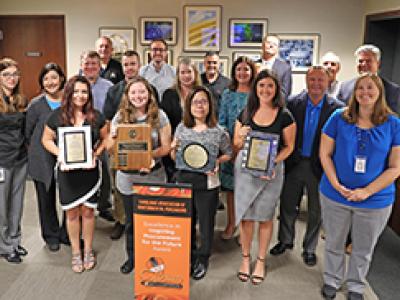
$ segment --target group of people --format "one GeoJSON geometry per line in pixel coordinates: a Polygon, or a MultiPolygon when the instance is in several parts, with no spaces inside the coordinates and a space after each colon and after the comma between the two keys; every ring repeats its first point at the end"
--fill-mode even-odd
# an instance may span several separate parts
{"type": "Polygon", "coordinates": [[[219,73],[219,53],[207,52],[204,58],[205,72],[201,75],[189,58],[180,59],[176,69],[166,63],[167,44],[162,40],[154,40],[150,45],[152,61],[142,68],[137,51],[126,51],[119,62],[111,58],[112,44],[110,38],[102,37],[96,42],[96,50],[82,53],[80,74],[67,80],[60,66],[54,63],[47,63],[40,72],[39,83],[42,93],[28,104],[20,90],[20,72],[15,61],[5,58],[0,61],[0,253],[9,263],[20,263],[27,250],[21,246],[21,220],[26,174],[30,175],[36,187],[42,236],[50,251],[57,251],[62,243],[71,245],[73,271],[78,273],[95,268],[96,256],[93,246],[96,206],[100,216],[116,222],[111,238],[118,239],[125,230],[127,258],[119,270],[126,275],[134,269],[133,185],[141,183],[191,183],[193,190],[192,236],[191,247],[191,277],[197,281],[206,275],[211,254],[215,220],[220,190],[226,193],[227,224],[220,237],[225,240],[233,239],[239,227],[242,258],[237,274],[239,280],[257,285],[262,283],[266,275],[266,256],[272,235],[274,215],[279,202],[279,219],[278,242],[270,251],[270,255],[279,255],[294,247],[295,223],[303,193],[307,192],[308,206],[307,227],[303,242],[302,259],[307,266],[317,264],[316,248],[322,223],[325,232],[324,283],[321,292],[325,299],[333,299],[345,280],[348,288],[348,299],[363,299],[365,281],[374,247],[389,218],[395,191],[394,181],[400,174],[400,87],[378,76],[380,50],[372,45],[363,45],[356,52],[359,77],[348,82],[339,83],[335,77],[340,68],[340,58],[331,51],[322,57],[322,66],[311,66],[306,73],[306,88],[297,95],[291,95],[292,79],[290,66],[279,58],[279,40],[274,35],[263,39],[262,60],[255,62],[246,57],[238,57],[232,65],[230,79],[219,73]],[[151,126],[152,162],[149,168],[127,171],[111,169],[110,157],[120,124],[135,124],[146,123],[151,126]],[[59,128],[68,126],[91,126],[93,165],[85,169],[69,169],[60,158],[60,149],[57,138],[59,128]],[[244,143],[250,132],[260,132],[275,135],[279,141],[272,174],[268,176],[256,176],[243,169],[244,143]],[[193,142],[205,144],[216,161],[211,171],[199,171],[177,167],[174,161],[184,145],[193,142]],[[256,223],[258,227],[258,245],[255,263],[252,271],[251,246],[256,223]],[[60,202],[64,212],[62,222],[58,219],[56,207],[56,182],[58,182],[60,202]],[[347,272],[345,266],[345,243],[350,238],[353,247],[347,272]],[[114,216],[109,213],[112,186],[114,186],[114,216]],[[195,237],[198,222],[199,240],[195,237]]]}

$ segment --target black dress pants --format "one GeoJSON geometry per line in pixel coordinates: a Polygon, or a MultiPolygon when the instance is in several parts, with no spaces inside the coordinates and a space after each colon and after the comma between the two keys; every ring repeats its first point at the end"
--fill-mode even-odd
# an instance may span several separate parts
{"type": "Polygon", "coordinates": [[[68,241],[68,236],[66,228],[66,224],[65,212],[63,215],[63,220],[61,226],[60,225],[57,213],[56,206],[56,187],[54,179],[50,184],[49,190],[46,190],[46,185],[42,182],[34,180],[37,196],[39,212],[39,216],[41,228],[42,237],[47,244],[57,244],[68,241]]]}

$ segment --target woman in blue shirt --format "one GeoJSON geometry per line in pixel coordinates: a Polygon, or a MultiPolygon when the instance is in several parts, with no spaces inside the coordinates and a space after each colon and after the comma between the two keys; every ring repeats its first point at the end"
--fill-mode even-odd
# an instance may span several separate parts
{"type": "Polygon", "coordinates": [[[325,299],[333,299],[343,280],[347,282],[348,294],[348,299],[363,299],[363,293],[365,286],[365,280],[369,267],[374,248],[379,237],[387,223],[395,197],[395,190],[394,181],[400,174],[400,120],[393,113],[387,105],[384,95],[382,82],[378,76],[369,74],[363,74],[357,79],[352,97],[347,108],[337,110],[330,118],[324,127],[321,138],[320,157],[324,172],[320,185],[323,226],[326,232],[324,283],[322,293],[325,299]],[[351,230],[353,248],[345,277],[345,258],[344,247],[348,231],[351,230]]]}

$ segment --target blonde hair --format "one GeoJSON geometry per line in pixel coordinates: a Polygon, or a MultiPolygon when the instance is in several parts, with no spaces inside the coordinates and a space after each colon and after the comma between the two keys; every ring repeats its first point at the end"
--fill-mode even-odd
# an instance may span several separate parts
{"type": "MultiPolygon", "coordinates": [[[[14,88],[11,96],[9,100],[11,103],[7,103],[4,98],[6,97],[2,86],[0,86],[0,112],[20,112],[25,111],[27,104],[27,100],[20,91],[20,79],[14,88]]],[[[10,58],[4,58],[0,60],[0,72],[10,67],[16,67],[19,71],[18,64],[15,60],[10,58]]]]}
{"type": "Polygon", "coordinates": [[[350,98],[348,107],[346,107],[342,115],[345,120],[350,123],[354,124],[357,122],[359,115],[359,104],[356,98],[356,91],[361,81],[366,78],[370,78],[375,84],[379,91],[379,95],[377,100],[375,104],[373,112],[371,116],[371,122],[376,126],[384,123],[388,118],[388,116],[394,114],[387,104],[385,97],[384,87],[381,79],[377,75],[370,73],[363,73],[357,78],[351,98],[350,98]]]}
{"type": "Polygon", "coordinates": [[[131,86],[136,83],[140,83],[144,84],[148,92],[149,97],[146,109],[147,115],[147,123],[151,125],[152,128],[160,128],[159,109],[152,89],[150,85],[147,80],[141,77],[137,77],[137,78],[130,80],[127,84],[125,88],[123,96],[119,108],[119,119],[118,123],[123,123],[127,124],[136,123],[137,121],[135,114],[137,110],[135,106],[130,102],[128,95],[131,86]]]}
{"type": "Polygon", "coordinates": [[[194,78],[193,87],[201,85],[201,82],[199,72],[196,66],[191,60],[189,57],[184,57],[179,60],[177,67],[176,74],[176,82],[174,86],[173,87],[177,92],[180,98],[181,98],[181,82],[179,77],[179,73],[182,65],[188,66],[193,69],[194,74],[194,78]]]}

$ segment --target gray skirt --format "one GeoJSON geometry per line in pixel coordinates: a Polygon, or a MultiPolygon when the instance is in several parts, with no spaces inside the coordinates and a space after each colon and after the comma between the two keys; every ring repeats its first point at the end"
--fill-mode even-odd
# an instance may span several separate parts
{"type": "Polygon", "coordinates": [[[284,166],[283,162],[278,163],[275,168],[275,177],[271,180],[267,180],[261,179],[243,171],[241,167],[242,155],[242,151],[240,151],[235,162],[234,200],[235,206],[235,216],[236,226],[241,220],[264,221],[272,220],[274,215],[277,204],[279,200],[283,184],[284,176],[284,166]]]}

